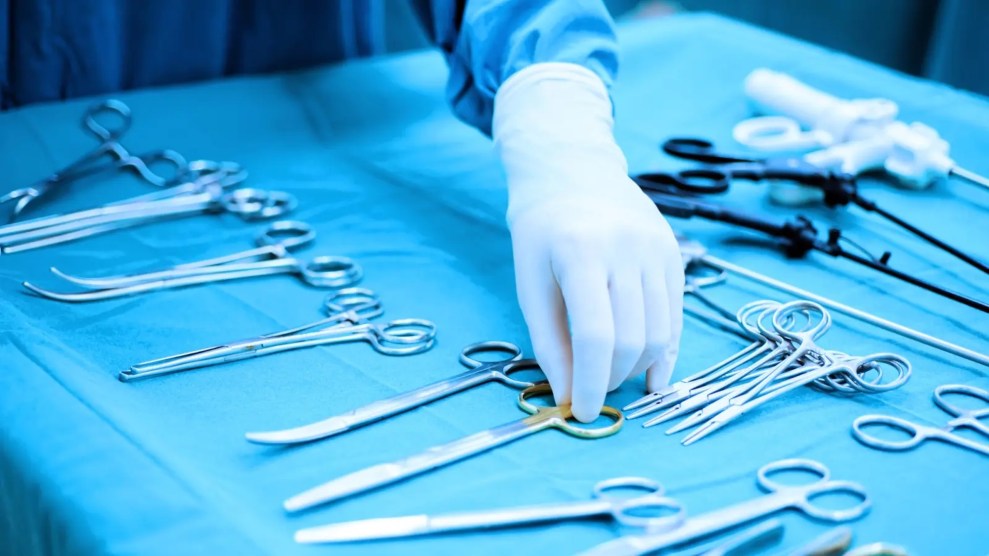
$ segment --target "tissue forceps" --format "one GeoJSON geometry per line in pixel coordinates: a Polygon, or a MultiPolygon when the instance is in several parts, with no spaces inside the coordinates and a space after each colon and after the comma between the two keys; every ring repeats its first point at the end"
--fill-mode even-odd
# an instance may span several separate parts
{"type": "Polygon", "coordinates": [[[557,406],[537,406],[528,399],[539,396],[552,396],[549,383],[539,383],[524,390],[518,396],[518,407],[528,413],[528,417],[468,436],[445,445],[430,448],[420,454],[390,463],[375,465],[330,481],[294,496],[284,502],[284,508],[291,512],[302,510],[364,492],[444,466],[549,428],[554,428],[576,437],[586,439],[603,438],[618,433],[625,419],[621,412],[608,406],[603,407],[601,415],[613,420],[610,424],[594,427],[572,422],[572,416],[569,405],[557,406]]]}
{"type": "Polygon", "coordinates": [[[383,314],[380,301],[373,291],[361,288],[345,288],[327,296],[324,305],[329,316],[318,321],[294,328],[253,338],[143,362],[132,366],[117,376],[122,381],[129,381],[210,366],[313,346],[359,341],[366,341],[379,353],[396,356],[417,354],[429,349],[434,345],[436,329],[431,321],[420,319],[397,319],[383,325],[372,324],[369,320],[383,314]]]}
{"type": "Polygon", "coordinates": [[[179,153],[169,149],[154,151],[140,155],[131,155],[119,141],[132,124],[131,111],[127,105],[119,100],[107,99],[90,106],[85,110],[82,122],[84,129],[92,133],[100,142],[98,146],[63,168],[28,186],[13,190],[0,197],[0,204],[15,201],[9,220],[15,219],[30,205],[36,205],[39,198],[52,192],[56,186],[69,184],[85,177],[112,169],[133,169],[142,179],[155,186],[162,187],[179,177],[188,164],[179,153]],[[97,121],[97,117],[109,113],[114,114],[122,120],[116,127],[103,125],[97,121]],[[173,176],[165,176],[157,173],[150,167],[157,163],[166,163],[174,168],[173,176]],[[112,161],[100,164],[100,160],[107,157],[112,161]]]}
{"type": "Polygon", "coordinates": [[[811,518],[828,522],[848,522],[862,517],[870,509],[871,503],[867,493],[861,485],[852,482],[831,480],[828,468],[814,460],[796,459],[785,459],[765,465],[757,472],[757,484],[766,494],[761,497],[693,517],[688,517],[682,526],[659,534],[629,535],[603,543],[583,553],[584,556],[641,555],[684,544],[789,509],[795,509],[811,518]],[[833,509],[816,505],[813,500],[823,494],[847,493],[859,500],[855,505],[840,509],[833,509]],[[769,475],[780,472],[800,472],[810,472],[817,476],[816,480],[808,484],[790,485],[772,480],[769,475]]]}
{"type": "Polygon", "coordinates": [[[294,274],[311,286],[327,288],[340,288],[352,285],[361,279],[363,271],[357,263],[347,257],[319,256],[306,263],[290,256],[290,250],[309,244],[315,239],[315,233],[307,223],[294,221],[278,221],[257,237],[259,247],[225,256],[175,266],[169,269],[141,274],[100,278],[83,278],[72,276],[52,267],[51,271],[58,276],[90,291],[74,293],[61,293],[45,290],[27,282],[23,283],[24,287],[41,296],[63,302],[89,302],[172,288],[237,279],[282,274],[294,274]]]}
{"type": "MultiPolygon", "coordinates": [[[[62,243],[107,232],[170,218],[201,214],[229,212],[248,220],[272,218],[293,210],[298,202],[287,193],[246,188],[227,193],[222,192],[225,187],[243,180],[246,174],[238,169],[233,175],[228,168],[195,178],[197,192],[177,194],[171,189],[151,194],[152,200],[145,200],[145,196],[92,209],[61,215],[30,220],[0,227],[0,253],[9,254],[62,243]]],[[[187,191],[191,184],[181,184],[174,187],[179,191],[187,191]]]]}
{"type": "Polygon", "coordinates": [[[598,482],[592,489],[592,501],[575,501],[430,516],[425,514],[344,522],[299,530],[294,536],[297,543],[333,543],[409,537],[470,530],[487,529],[600,516],[609,516],[620,525],[641,528],[650,532],[661,532],[677,527],[685,521],[685,509],[678,501],[664,496],[665,490],[661,484],[649,479],[637,477],[620,477],[598,482]],[[637,515],[637,512],[654,512],[658,515],[637,515]],[[620,490],[629,490],[629,495],[622,495],[620,490]],[[673,512],[669,515],[659,515],[662,512],[673,512]]]}
{"type": "Polygon", "coordinates": [[[521,348],[512,343],[499,341],[488,341],[468,345],[461,352],[459,361],[469,369],[462,373],[392,397],[372,403],[351,411],[313,423],[285,430],[247,433],[245,438],[251,442],[263,444],[296,444],[309,442],[343,433],[415,408],[436,400],[491,381],[497,381],[517,389],[532,387],[534,383],[516,379],[511,376],[519,371],[538,369],[534,359],[521,360],[521,348]],[[494,361],[483,361],[473,357],[482,353],[498,353],[508,356],[494,361]]]}
{"type": "Polygon", "coordinates": [[[928,440],[940,440],[989,456],[989,443],[978,443],[951,432],[959,428],[967,428],[977,431],[989,440],[989,425],[979,419],[989,416],[989,406],[975,410],[968,410],[950,403],[944,398],[944,394],[959,394],[978,399],[989,404],[989,391],[969,385],[950,384],[938,386],[935,390],[933,396],[934,403],[944,411],[954,417],[942,428],[923,425],[900,418],[886,415],[865,415],[858,418],[853,422],[853,436],[861,443],[876,449],[895,451],[909,450],[918,446],[928,440]],[[886,440],[870,434],[863,429],[870,426],[883,426],[900,430],[911,436],[903,440],[886,440]]]}

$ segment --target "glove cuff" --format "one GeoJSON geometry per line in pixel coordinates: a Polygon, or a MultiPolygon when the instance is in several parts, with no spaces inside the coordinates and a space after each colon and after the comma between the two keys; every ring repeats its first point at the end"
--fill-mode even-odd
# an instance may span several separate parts
{"type": "Polygon", "coordinates": [[[580,65],[565,63],[539,63],[527,67],[511,76],[498,90],[494,102],[493,137],[506,172],[509,191],[509,222],[520,212],[531,206],[563,195],[602,194],[627,181],[627,163],[613,136],[612,104],[607,89],[601,79],[592,71],[580,65]]]}

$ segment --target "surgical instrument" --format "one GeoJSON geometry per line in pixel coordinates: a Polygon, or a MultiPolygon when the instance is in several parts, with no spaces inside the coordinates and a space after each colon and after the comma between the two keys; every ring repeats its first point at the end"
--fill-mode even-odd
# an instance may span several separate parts
{"type": "Polygon", "coordinates": [[[15,201],[9,220],[13,220],[22,214],[29,205],[38,205],[40,198],[52,192],[56,186],[65,186],[82,178],[112,169],[132,169],[143,179],[154,186],[163,187],[175,180],[184,172],[188,162],[178,153],[169,149],[155,151],[141,155],[133,155],[119,142],[132,123],[131,111],[128,106],[119,100],[107,99],[90,106],[84,112],[83,127],[97,137],[100,143],[96,148],[88,152],[75,161],[50,175],[26,187],[13,190],[0,197],[0,204],[15,201]],[[97,118],[104,114],[115,114],[121,122],[116,126],[106,126],[98,122],[97,118]],[[166,163],[173,167],[173,173],[170,177],[158,174],[150,167],[159,163],[166,163]],[[108,156],[110,161],[98,163],[108,156]]]}
{"type": "Polygon", "coordinates": [[[853,175],[820,168],[800,158],[759,159],[717,153],[713,144],[705,139],[688,138],[671,138],[662,144],[663,151],[675,157],[712,164],[698,169],[680,171],[669,174],[644,174],[637,177],[639,181],[655,180],[660,176],[665,176],[663,183],[674,183],[676,188],[687,191],[700,190],[707,187],[717,190],[721,188],[727,189],[729,182],[735,179],[758,181],[768,180],[793,182],[822,190],[824,204],[830,208],[853,204],[868,212],[873,212],[905,230],[983,272],[989,274],[989,266],[981,261],[908,222],[859,194],[856,180],[853,175]]]}
{"type": "MultiPolygon", "coordinates": [[[[809,305],[790,307],[781,311],[781,304],[767,299],[746,304],[738,312],[736,325],[757,340],[737,353],[710,367],[649,394],[623,408],[630,420],[676,405],[664,415],[646,423],[647,427],[660,423],[724,397],[735,390],[726,388],[741,380],[765,376],[769,367],[779,365],[782,359],[794,350],[793,343],[762,322],[768,317],[775,317],[776,324],[795,334],[808,334],[811,338],[820,336],[829,327],[830,317],[820,306],[809,305]],[[813,314],[820,315],[820,321],[815,324],[813,314]],[[801,316],[803,321],[797,322],[796,316],[801,316]]],[[[874,391],[877,386],[860,380],[856,372],[851,382],[847,384],[828,374],[809,382],[816,388],[831,391],[874,391]]],[[[910,375],[900,372],[897,381],[878,387],[882,390],[897,386],[910,375]]],[[[815,358],[820,364],[819,368],[825,368],[825,353],[815,352],[815,358]]],[[[787,372],[787,378],[809,378],[794,370],[787,372]]],[[[804,341],[811,342],[810,338],[804,337],[804,341]]],[[[826,352],[834,356],[835,352],[826,352]]]]}
{"type": "Polygon", "coordinates": [[[787,556],[842,556],[850,546],[853,540],[853,531],[847,526],[838,526],[813,539],[809,542],[797,548],[787,552],[787,556]]]}
{"type": "Polygon", "coordinates": [[[784,528],[782,522],[776,519],[769,519],[741,532],[731,536],[714,547],[697,554],[695,556],[745,556],[750,555],[764,548],[778,544],[782,539],[784,528]]]}
{"type": "Polygon", "coordinates": [[[80,278],[65,273],[52,266],[51,271],[58,276],[89,291],[74,293],[59,293],[43,289],[28,282],[23,283],[24,287],[43,297],[65,302],[81,302],[96,301],[172,288],[245,278],[285,274],[294,274],[308,285],[324,288],[340,288],[353,285],[362,278],[363,271],[355,261],[346,257],[332,256],[319,256],[306,263],[290,256],[290,251],[315,241],[315,232],[307,223],[294,221],[277,221],[257,237],[257,248],[211,259],[178,265],[169,269],[141,274],[99,278],[80,278]]]}
{"type": "Polygon", "coordinates": [[[301,348],[358,341],[368,342],[377,353],[396,356],[417,354],[430,349],[435,341],[436,326],[430,321],[421,319],[398,319],[383,325],[372,324],[369,319],[382,315],[381,302],[373,291],[360,288],[345,288],[326,296],[324,306],[329,316],[318,321],[294,328],[253,338],[202,349],[136,364],[118,374],[120,381],[130,381],[252,358],[301,348]]]}
{"type": "Polygon", "coordinates": [[[918,446],[927,440],[939,440],[989,456],[989,443],[979,443],[951,432],[960,428],[968,428],[979,433],[989,440],[989,425],[979,419],[989,417],[989,406],[974,410],[966,409],[948,402],[945,398],[945,394],[957,394],[976,399],[989,404],[989,391],[969,385],[953,384],[940,386],[935,389],[933,396],[934,403],[944,411],[954,417],[942,428],[927,426],[896,417],[885,415],[864,415],[853,421],[852,432],[856,440],[863,444],[876,449],[894,451],[908,450],[918,446]],[[867,433],[865,429],[874,426],[882,426],[899,430],[909,435],[905,440],[889,440],[867,433]]]}
{"type": "Polygon", "coordinates": [[[908,556],[907,550],[900,546],[882,542],[878,542],[851,549],[843,555],[845,556],[908,556]]]}
{"type": "Polygon", "coordinates": [[[537,523],[606,516],[623,526],[639,528],[649,532],[659,532],[672,529],[682,524],[685,518],[685,510],[678,501],[664,496],[664,488],[656,481],[639,477],[620,477],[599,482],[592,489],[592,501],[578,501],[476,511],[442,515],[415,515],[361,520],[332,524],[299,530],[294,536],[297,543],[335,543],[410,537],[470,530],[499,528],[537,523]]]}
{"type": "Polygon", "coordinates": [[[848,522],[862,517],[869,510],[871,503],[864,487],[852,482],[831,480],[828,468],[814,460],[796,459],[785,459],[768,464],[759,469],[757,476],[758,486],[768,494],[758,498],[687,519],[682,526],[667,532],[655,534],[629,535],[603,543],[583,553],[584,556],[607,555],[611,556],[640,555],[691,542],[788,509],[795,509],[814,519],[830,522],[848,522]],[[814,501],[818,496],[841,493],[851,495],[860,501],[856,504],[847,508],[837,509],[815,505],[814,501]],[[802,471],[817,475],[815,482],[801,485],[784,484],[773,480],[769,476],[775,473],[802,471]]]}
{"type": "Polygon", "coordinates": [[[536,397],[552,396],[549,383],[540,383],[525,389],[518,396],[518,406],[530,416],[497,427],[474,434],[444,445],[433,447],[419,454],[390,463],[375,465],[330,481],[294,496],[284,502],[284,508],[291,512],[299,511],[354,495],[424,473],[433,469],[450,464],[552,427],[572,436],[584,439],[598,439],[613,435],[621,429],[624,419],[622,412],[608,406],[603,406],[601,415],[613,421],[609,424],[597,427],[573,423],[569,405],[555,406],[541,406],[533,404],[530,399],[536,397]]]}
{"type": "Polygon", "coordinates": [[[780,114],[771,120],[758,118],[738,124],[734,133],[737,141],[750,147],[768,150],[793,150],[819,147],[830,147],[806,157],[842,165],[842,170],[853,173],[881,167],[910,187],[921,188],[936,180],[954,176],[989,191],[989,179],[959,166],[949,155],[949,144],[933,129],[916,121],[910,124],[895,120],[899,109],[894,101],[879,98],[843,100],[809,86],[786,74],[759,67],[746,77],[744,87],[746,94],[762,113],[780,114]],[[811,127],[811,132],[801,132],[800,125],[811,127]],[[844,151],[839,157],[833,151],[840,149],[844,151]]]}
{"type": "Polygon", "coordinates": [[[637,409],[627,417],[634,418],[665,408],[666,412],[646,422],[644,426],[649,427],[697,410],[693,415],[667,431],[669,435],[703,423],[701,427],[683,439],[683,445],[689,445],[719,429],[750,410],[801,386],[822,384],[818,388],[828,391],[855,392],[883,392],[899,387],[909,379],[911,372],[910,362],[899,356],[886,353],[857,357],[820,349],[814,342],[830,325],[830,317],[823,308],[811,302],[793,302],[779,306],[764,301],[749,304],[739,311],[739,324],[748,329],[748,319],[758,311],[755,328],[766,337],[763,345],[754,344],[711,368],[644,397],[624,409],[637,409]],[[883,383],[883,364],[896,370],[896,378],[883,383]],[[798,314],[803,316],[802,327],[792,328],[798,314]],[[761,323],[771,313],[772,331],[761,323]],[[859,375],[875,372],[876,378],[870,381],[859,375]],[[741,366],[764,353],[758,361],[748,366],[741,366]]]}
{"type": "MultiPolygon", "coordinates": [[[[888,390],[899,387],[909,379],[911,371],[909,361],[895,354],[881,353],[862,357],[848,357],[844,360],[834,360],[821,365],[806,365],[799,369],[793,378],[789,378],[778,384],[771,384],[777,377],[786,376],[785,369],[781,366],[767,373],[750,386],[740,387],[740,391],[734,392],[700,409],[693,415],[668,431],[671,434],[702,423],[700,427],[682,440],[682,445],[689,445],[722,428],[745,413],[796,388],[810,384],[817,379],[844,373],[844,376],[859,378],[858,373],[867,370],[873,370],[882,363],[892,367],[898,372],[894,380],[881,386],[871,384],[871,391],[875,392],[888,390]]],[[[846,381],[845,386],[857,383],[852,381],[846,381]]]]}
{"type": "Polygon", "coordinates": [[[693,199],[671,194],[668,187],[640,180],[639,184],[664,215],[684,219],[696,217],[729,224],[761,232],[777,239],[787,258],[801,258],[813,250],[838,258],[844,258],[978,310],[989,314],[989,304],[947,289],[891,267],[888,262],[890,256],[888,252],[877,258],[870,255],[863,256],[842,248],[841,241],[851,242],[838,228],[830,228],[826,242],[818,239],[818,232],[810,220],[799,215],[794,221],[778,224],[729,210],[713,204],[701,203],[693,199]]]}
{"type": "Polygon", "coordinates": [[[834,311],[840,312],[866,323],[945,352],[952,354],[989,367],[989,356],[918,331],[913,329],[805,290],[717,257],[709,253],[703,245],[696,241],[679,238],[681,252],[687,260],[687,265],[698,264],[729,272],[750,280],[799,298],[811,300],[834,311]]]}
{"type": "Polygon", "coordinates": [[[524,381],[513,377],[516,373],[539,369],[534,359],[522,359],[521,349],[513,343],[498,341],[487,341],[468,345],[460,352],[459,361],[469,369],[462,373],[392,397],[372,403],[351,411],[313,423],[285,430],[247,433],[245,438],[251,442],[263,444],[295,444],[309,442],[343,433],[415,408],[436,400],[491,381],[497,381],[514,388],[523,389],[533,386],[533,382],[524,381]],[[499,353],[508,356],[492,361],[485,361],[475,358],[483,354],[499,353]]]}
{"type": "Polygon", "coordinates": [[[289,212],[298,204],[293,196],[282,192],[270,192],[254,189],[240,189],[226,194],[223,189],[242,182],[246,175],[236,164],[219,164],[216,170],[190,174],[192,180],[161,191],[92,209],[0,226],[0,253],[9,254],[58,244],[111,231],[171,218],[200,214],[233,213],[246,220],[273,218],[289,212]]]}

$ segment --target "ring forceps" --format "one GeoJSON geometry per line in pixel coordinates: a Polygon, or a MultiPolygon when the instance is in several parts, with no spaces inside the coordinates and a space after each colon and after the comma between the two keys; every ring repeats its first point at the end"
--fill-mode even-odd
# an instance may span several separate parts
{"type": "Polygon", "coordinates": [[[574,422],[569,405],[557,406],[538,406],[528,400],[534,397],[551,396],[552,392],[548,383],[541,383],[527,388],[519,394],[518,407],[527,413],[528,417],[468,436],[448,444],[431,448],[419,454],[395,462],[377,465],[344,476],[308,490],[284,501],[284,508],[291,513],[361,493],[450,464],[549,428],[555,428],[575,437],[586,439],[597,439],[613,435],[621,429],[624,419],[622,412],[608,406],[603,407],[601,415],[612,420],[609,424],[596,427],[574,422]]]}
{"type": "Polygon", "coordinates": [[[520,371],[539,370],[534,359],[521,359],[521,349],[513,343],[497,341],[488,341],[469,345],[462,350],[459,359],[468,370],[450,378],[429,384],[405,393],[372,403],[340,415],[309,424],[285,430],[247,433],[246,440],[261,444],[296,444],[309,442],[337,435],[380,420],[405,412],[433,401],[491,381],[497,381],[517,389],[523,389],[531,386],[535,383],[516,379],[511,376],[520,371]],[[489,354],[496,353],[506,356],[492,361],[483,361],[474,357],[484,353],[489,354]]]}
{"type": "Polygon", "coordinates": [[[296,199],[287,193],[246,188],[224,193],[224,188],[243,180],[246,173],[234,165],[196,177],[192,184],[181,184],[167,190],[125,201],[63,215],[40,218],[0,227],[0,253],[9,254],[58,244],[94,235],[169,218],[201,214],[233,213],[246,220],[273,218],[293,210],[297,204],[296,199]],[[194,187],[196,192],[188,193],[190,187],[194,187]]]}
{"type": "Polygon", "coordinates": [[[422,515],[360,520],[310,528],[297,531],[294,539],[300,543],[333,543],[410,537],[452,532],[495,528],[600,516],[609,516],[620,525],[639,528],[651,532],[659,532],[678,527],[685,520],[685,510],[678,501],[664,496],[665,491],[662,485],[652,480],[638,477],[620,477],[599,482],[593,488],[591,501],[557,503],[432,516],[422,515]],[[641,516],[638,512],[651,514],[641,516]]]}
{"type": "Polygon", "coordinates": [[[828,468],[814,460],[788,459],[767,464],[758,470],[757,477],[758,486],[768,494],[761,497],[693,517],[688,517],[682,526],[659,534],[629,535],[603,543],[583,553],[584,556],[642,555],[689,543],[725,530],[731,529],[787,509],[795,509],[812,518],[828,522],[845,522],[855,520],[866,514],[871,505],[868,495],[862,486],[852,482],[831,480],[828,468]],[[860,501],[848,508],[834,509],[815,504],[815,500],[824,494],[847,493],[860,501]],[[796,472],[810,472],[818,477],[809,484],[793,485],[775,481],[769,477],[775,473],[796,472]]]}
{"type": "Polygon", "coordinates": [[[120,142],[120,138],[126,133],[132,122],[131,110],[121,101],[109,99],[97,103],[87,108],[83,117],[83,127],[101,140],[98,146],[63,168],[29,186],[13,190],[0,197],[0,204],[15,201],[9,220],[15,220],[29,205],[36,205],[38,199],[52,192],[56,186],[69,184],[85,177],[112,169],[123,168],[133,169],[142,179],[155,186],[162,187],[176,180],[185,170],[187,162],[180,154],[172,150],[160,150],[141,155],[131,155],[120,142]],[[117,127],[103,125],[96,120],[99,115],[113,113],[121,120],[117,127]],[[158,163],[166,163],[173,167],[173,176],[165,176],[157,173],[150,167],[158,163]],[[112,161],[101,164],[97,162],[106,157],[110,157],[112,161]]]}
{"type": "Polygon", "coordinates": [[[387,355],[408,355],[420,353],[433,347],[436,330],[434,323],[421,319],[398,319],[383,325],[375,325],[368,320],[383,315],[380,300],[372,291],[360,288],[346,288],[327,296],[324,305],[330,316],[321,320],[295,328],[262,336],[144,362],[132,366],[117,376],[122,381],[129,381],[215,365],[307,347],[366,340],[377,352],[387,355]]]}
{"type": "Polygon", "coordinates": [[[43,297],[65,302],[84,302],[101,300],[171,288],[237,279],[282,274],[294,274],[311,286],[327,288],[340,288],[352,285],[361,279],[363,271],[355,261],[346,257],[320,256],[307,263],[290,256],[290,250],[309,244],[315,239],[315,233],[307,223],[293,221],[279,221],[257,237],[259,247],[225,256],[175,266],[170,269],[142,274],[100,278],[80,278],[65,273],[52,266],[52,273],[89,291],[75,293],[59,293],[45,290],[27,282],[23,283],[24,287],[43,297]]]}
{"type": "Polygon", "coordinates": [[[916,447],[927,440],[940,440],[989,456],[989,443],[979,443],[956,434],[951,431],[961,428],[969,428],[989,439],[989,424],[979,419],[989,417],[989,406],[975,410],[968,410],[948,402],[945,398],[945,394],[957,394],[976,399],[989,404],[989,391],[968,385],[954,384],[938,386],[935,390],[933,396],[934,403],[944,411],[954,417],[942,428],[923,425],[900,418],[886,415],[865,415],[856,419],[853,424],[853,436],[862,444],[881,450],[898,451],[908,450],[916,447]],[[909,438],[901,440],[887,440],[868,433],[864,429],[873,426],[883,426],[899,430],[909,434],[909,438]]]}

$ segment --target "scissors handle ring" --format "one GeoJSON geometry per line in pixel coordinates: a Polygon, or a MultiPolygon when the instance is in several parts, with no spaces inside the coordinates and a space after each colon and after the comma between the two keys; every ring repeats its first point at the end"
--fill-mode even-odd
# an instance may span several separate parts
{"type": "Polygon", "coordinates": [[[287,220],[273,222],[267,229],[259,234],[256,239],[257,246],[281,246],[289,250],[312,243],[316,237],[316,232],[309,224],[301,221],[296,221],[287,220]]]}
{"type": "Polygon", "coordinates": [[[845,522],[855,520],[867,513],[871,506],[871,502],[867,493],[861,485],[848,481],[820,481],[802,488],[803,499],[796,505],[800,510],[810,517],[824,521],[837,522],[845,522]],[[817,505],[812,501],[814,497],[825,494],[838,494],[843,493],[859,499],[858,503],[850,507],[837,509],[823,508],[817,505]]]}
{"type": "Polygon", "coordinates": [[[896,417],[886,415],[870,414],[858,417],[853,421],[852,428],[853,437],[862,444],[877,449],[888,451],[902,451],[912,449],[918,446],[927,436],[923,429],[915,423],[896,417]],[[883,426],[899,430],[910,435],[910,437],[900,441],[888,440],[877,437],[865,432],[865,428],[870,426],[883,426]]]}
{"type": "Polygon", "coordinates": [[[754,162],[754,159],[721,155],[716,153],[712,142],[704,139],[685,137],[677,137],[668,139],[662,143],[661,148],[666,154],[678,158],[697,161],[710,164],[724,164],[754,162]]]}
{"type": "Polygon", "coordinates": [[[188,163],[182,155],[176,151],[169,149],[163,149],[136,156],[127,156],[123,158],[123,165],[133,168],[142,179],[157,187],[164,187],[178,183],[185,175],[188,163]],[[169,164],[173,169],[171,175],[167,176],[159,174],[152,169],[151,165],[162,162],[169,164]]]}
{"type": "Polygon", "coordinates": [[[250,188],[242,188],[224,196],[221,200],[222,208],[229,212],[236,214],[247,220],[264,219],[274,218],[290,212],[296,208],[297,204],[296,198],[288,193],[277,191],[267,191],[250,188]]]}
{"type": "Polygon", "coordinates": [[[324,288],[342,288],[350,286],[360,281],[363,276],[363,270],[357,262],[347,257],[335,256],[321,256],[313,259],[301,268],[301,275],[306,283],[313,286],[324,288]]]}
{"type": "Polygon", "coordinates": [[[757,473],[757,480],[760,487],[767,491],[782,491],[795,488],[802,488],[796,486],[783,484],[773,480],[768,476],[773,473],[788,471],[803,471],[808,472],[819,477],[812,484],[827,482],[830,478],[830,470],[822,464],[816,461],[808,459],[784,459],[769,463],[760,468],[757,473]]]}
{"type": "Polygon", "coordinates": [[[353,312],[360,320],[366,320],[380,316],[383,312],[381,302],[377,295],[370,289],[354,287],[341,289],[326,296],[324,300],[324,308],[330,316],[353,312]]]}
{"type": "Polygon", "coordinates": [[[802,342],[808,339],[816,339],[831,327],[831,314],[822,306],[814,302],[805,300],[786,303],[782,305],[773,313],[772,320],[773,327],[782,336],[788,339],[802,342]],[[803,312],[808,317],[804,327],[797,329],[792,329],[785,319],[798,312],[803,312]],[[813,315],[820,315],[820,320],[815,321],[813,315]]]}
{"type": "Polygon", "coordinates": [[[612,490],[625,489],[642,491],[646,493],[661,496],[665,493],[665,488],[657,481],[645,477],[625,476],[600,481],[593,486],[592,494],[595,498],[611,500],[620,500],[628,498],[639,497],[637,496],[617,496],[608,492],[612,490]]]}
{"type": "Polygon", "coordinates": [[[469,368],[478,368],[486,365],[495,364],[503,364],[515,361],[519,361],[522,357],[522,351],[520,347],[510,342],[502,341],[483,341],[466,346],[461,352],[459,356],[459,361],[465,366],[469,368]],[[473,357],[476,353],[505,353],[508,357],[491,361],[483,361],[473,357]]]}
{"type": "Polygon", "coordinates": [[[406,318],[402,319],[395,319],[376,329],[379,340],[384,339],[389,342],[400,344],[417,344],[430,342],[435,338],[436,332],[436,326],[432,321],[416,318],[406,318]]]}
{"type": "Polygon", "coordinates": [[[852,387],[859,391],[870,392],[884,392],[898,388],[907,382],[912,374],[912,364],[905,358],[895,353],[878,353],[863,357],[855,361],[855,369],[843,376],[852,387]],[[891,367],[897,374],[893,380],[884,381],[883,367],[887,368],[891,367]],[[876,372],[876,380],[867,380],[858,372],[863,369],[876,372]]]}
{"type": "Polygon", "coordinates": [[[958,394],[978,399],[983,401],[989,403],[989,391],[973,386],[961,384],[947,384],[936,387],[933,396],[934,403],[940,408],[951,415],[956,416],[989,414],[989,408],[979,411],[968,411],[948,402],[944,397],[945,394],[958,394]]]}
{"type": "Polygon", "coordinates": [[[643,528],[648,534],[656,534],[666,532],[678,528],[686,521],[687,515],[685,506],[676,499],[659,495],[648,495],[627,499],[617,500],[612,511],[613,518],[624,526],[643,528]]]}
{"type": "Polygon", "coordinates": [[[689,193],[702,194],[720,194],[728,191],[730,184],[730,176],[724,171],[712,168],[696,168],[694,169],[682,170],[675,174],[676,187],[681,190],[689,193]]]}
{"type": "Polygon", "coordinates": [[[106,99],[90,106],[85,112],[83,120],[84,126],[105,143],[109,143],[117,141],[124,135],[129,128],[132,122],[132,115],[129,106],[120,100],[112,99],[106,99]],[[97,122],[96,117],[99,113],[110,112],[118,114],[123,122],[117,127],[109,128],[97,122]]]}
{"type": "Polygon", "coordinates": [[[624,423],[624,416],[620,410],[607,406],[602,407],[601,415],[613,421],[607,425],[596,427],[586,427],[570,422],[573,418],[569,405],[559,406],[538,406],[527,400],[534,397],[552,396],[552,390],[550,384],[545,382],[533,385],[520,392],[517,403],[522,410],[533,415],[550,414],[550,425],[578,438],[595,439],[610,436],[620,431],[624,423]]]}

